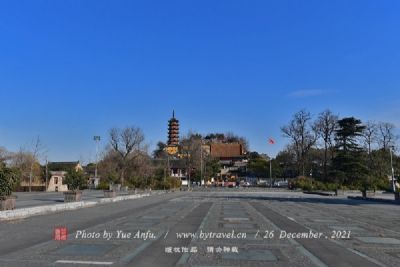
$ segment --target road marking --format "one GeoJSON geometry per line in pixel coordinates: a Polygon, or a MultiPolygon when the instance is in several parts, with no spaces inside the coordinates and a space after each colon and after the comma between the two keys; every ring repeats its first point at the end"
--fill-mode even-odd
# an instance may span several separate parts
{"type": "MultiPolygon", "coordinates": [[[[190,240],[189,246],[192,246],[199,235],[202,229],[206,228],[205,227],[206,222],[208,221],[211,215],[212,208],[214,207],[215,203],[213,203],[209,208],[206,215],[203,219],[194,236],[191,241],[190,240]]],[[[187,265],[187,261],[189,260],[190,256],[190,254],[188,253],[183,253],[176,265],[179,266],[183,265],[187,265]]]]}
{"type": "Polygon", "coordinates": [[[360,252],[350,248],[346,248],[350,251],[364,258],[365,258],[370,261],[382,267],[386,267],[388,266],[384,264],[360,252]]]}
{"type": "Polygon", "coordinates": [[[111,265],[114,263],[112,262],[107,262],[89,261],[83,261],[65,260],[59,260],[54,263],[65,264],[77,264],[84,265],[82,264],[91,265],[111,265]]]}
{"type": "Polygon", "coordinates": [[[131,261],[138,255],[147,248],[155,242],[160,239],[160,238],[163,234],[164,233],[160,233],[156,238],[143,243],[131,253],[125,256],[119,261],[123,263],[123,264],[127,264],[131,261]]]}
{"type": "MultiPolygon", "coordinates": [[[[380,266],[385,266],[385,265],[363,254],[357,253],[357,251],[348,248],[344,246],[339,242],[332,239],[328,239],[328,243],[335,244],[337,247],[333,249],[343,249],[343,250],[358,256],[365,261],[366,261],[370,264],[364,263],[363,262],[364,265],[369,266],[377,265],[380,266]]],[[[263,206],[267,209],[268,209],[274,213],[278,216],[285,218],[286,217],[282,215],[278,212],[272,208],[270,208],[267,204],[263,203],[259,204],[259,205],[263,206]]],[[[305,246],[299,243],[303,241],[298,242],[293,239],[289,239],[290,242],[295,242],[302,246],[304,250],[314,256],[316,255],[311,254],[311,251],[308,251],[305,246]]],[[[298,226],[302,227],[309,230],[314,231],[309,227],[305,225],[295,222],[298,226]]],[[[359,260],[352,258],[347,260],[351,261],[359,261],[359,260]]],[[[324,258],[324,255],[319,256],[324,258]]],[[[317,260],[321,260],[320,259],[316,257],[317,260]]],[[[261,212],[260,213],[262,216],[261,212]]]]}
{"type": "MultiPolygon", "coordinates": [[[[372,225],[376,228],[379,228],[392,233],[397,234],[395,235],[400,234],[400,232],[396,231],[380,226],[377,223],[373,224],[370,221],[368,222],[361,221],[353,218],[349,218],[346,214],[342,214],[342,215],[337,213],[336,210],[332,209],[333,208],[324,207],[325,210],[329,210],[335,213],[335,216],[340,218],[346,221],[350,220],[350,221],[358,223],[364,226],[361,227],[363,227],[367,226],[366,228],[370,227],[372,225]]],[[[320,208],[316,205],[318,204],[307,203],[307,205],[301,205],[302,208],[306,208],[312,211],[315,211],[315,209],[320,208]]],[[[328,215],[326,216],[330,216],[329,212],[323,211],[328,215]]],[[[297,204],[297,206],[300,206],[300,204],[297,204]]],[[[367,209],[369,208],[365,208],[363,209],[367,209]]]]}
{"type": "Polygon", "coordinates": [[[296,220],[295,219],[291,217],[287,217],[288,219],[294,222],[296,222],[296,220]]]}
{"type": "MultiPolygon", "coordinates": [[[[289,243],[290,243],[296,247],[299,251],[302,254],[306,257],[317,266],[320,267],[329,267],[317,257],[309,251],[303,246],[299,243],[293,239],[288,239],[289,243]]],[[[282,229],[279,227],[266,217],[254,207],[251,204],[247,203],[248,207],[249,207],[260,217],[272,225],[272,227],[279,231],[282,229]]]]}
{"type": "Polygon", "coordinates": [[[169,231],[169,229],[164,236],[164,239],[166,239],[168,235],[169,231]]]}
{"type": "Polygon", "coordinates": [[[258,230],[255,236],[255,238],[256,240],[259,234],[260,230],[258,230]]]}

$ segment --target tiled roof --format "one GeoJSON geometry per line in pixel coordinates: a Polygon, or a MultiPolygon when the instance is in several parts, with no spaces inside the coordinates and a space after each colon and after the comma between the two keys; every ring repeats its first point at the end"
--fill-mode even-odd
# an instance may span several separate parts
{"type": "Polygon", "coordinates": [[[238,143],[213,143],[211,144],[210,145],[210,150],[211,156],[216,157],[224,158],[239,157],[243,155],[243,152],[242,145],[238,143]]]}
{"type": "Polygon", "coordinates": [[[76,162],[49,162],[48,165],[48,169],[51,171],[68,171],[75,168],[79,165],[79,161],[74,161],[76,162]]]}

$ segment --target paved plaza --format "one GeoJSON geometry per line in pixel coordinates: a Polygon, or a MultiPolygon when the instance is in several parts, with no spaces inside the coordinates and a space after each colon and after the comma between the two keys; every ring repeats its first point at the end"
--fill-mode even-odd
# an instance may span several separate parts
{"type": "Polygon", "coordinates": [[[93,207],[32,217],[20,220],[0,222],[0,266],[200,266],[400,266],[400,205],[351,200],[344,197],[327,197],[315,195],[306,195],[299,192],[273,192],[229,190],[211,190],[206,191],[178,192],[155,195],[146,198],[99,205],[93,207]]]}

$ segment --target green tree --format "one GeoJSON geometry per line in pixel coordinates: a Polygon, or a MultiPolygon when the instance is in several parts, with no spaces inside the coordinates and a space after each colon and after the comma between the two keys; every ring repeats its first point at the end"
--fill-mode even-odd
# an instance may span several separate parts
{"type": "Polygon", "coordinates": [[[0,163],[0,198],[7,197],[5,196],[10,196],[15,188],[18,182],[18,172],[10,168],[7,168],[4,163],[0,163]]]}
{"type": "Polygon", "coordinates": [[[247,168],[248,174],[252,176],[259,177],[267,177],[269,174],[269,163],[266,158],[261,156],[259,153],[255,152],[251,152],[250,154],[249,152],[249,160],[247,168]]]}
{"type": "MultiPolygon", "coordinates": [[[[204,152],[203,161],[203,177],[204,181],[209,181],[214,177],[220,172],[220,167],[219,160],[210,156],[205,153],[204,152]]],[[[194,181],[201,181],[201,169],[197,169],[195,172],[194,177],[194,181]]]]}
{"type": "Polygon", "coordinates": [[[334,169],[333,174],[337,181],[343,184],[362,186],[364,189],[372,185],[372,181],[368,175],[368,170],[365,164],[365,156],[359,142],[359,137],[361,137],[365,128],[360,120],[353,117],[347,117],[349,118],[344,118],[338,121],[338,128],[335,132],[336,136],[335,138],[336,142],[336,154],[333,160],[333,165],[334,169]]]}
{"type": "Polygon", "coordinates": [[[291,146],[287,146],[286,148],[278,153],[276,157],[276,161],[277,161],[281,169],[282,173],[281,177],[288,178],[293,178],[299,176],[299,174],[296,161],[296,154],[291,146]]]}
{"type": "MultiPolygon", "coordinates": [[[[369,156],[368,161],[368,168],[370,173],[376,180],[378,188],[384,190],[390,190],[391,186],[391,182],[388,178],[391,174],[390,155],[390,151],[385,150],[381,149],[377,149],[372,151],[369,156]]],[[[398,170],[396,162],[397,157],[394,155],[393,159],[394,171],[398,170]]]]}
{"type": "Polygon", "coordinates": [[[160,141],[160,142],[157,143],[157,147],[153,152],[153,157],[157,159],[164,159],[168,156],[166,151],[165,149],[167,148],[167,144],[164,143],[160,141]]]}

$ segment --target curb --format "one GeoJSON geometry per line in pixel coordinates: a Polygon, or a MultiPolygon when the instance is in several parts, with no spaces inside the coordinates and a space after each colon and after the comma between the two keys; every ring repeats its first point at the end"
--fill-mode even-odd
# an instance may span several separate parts
{"type": "Polygon", "coordinates": [[[102,203],[100,204],[106,203],[110,203],[117,202],[121,201],[128,200],[136,199],[150,196],[150,194],[148,193],[146,194],[132,195],[124,196],[120,196],[113,198],[103,198],[98,201],[98,203],[102,203]]]}
{"type": "Polygon", "coordinates": [[[349,196],[346,198],[354,200],[361,200],[374,202],[385,203],[391,204],[395,204],[399,205],[400,203],[400,201],[393,200],[389,199],[375,198],[366,198],[358,196],[349,196]]]}
{"type": "Polygon", "coordinates": [[[20,219],[26,218],[34,216],[41,215],[63,211],[74,210],[89,207],[95,206],[99,204],[113,203],[128,200],[138,199],[150,196],[150,193],[144,194],[130,195],[124,196],[120,196],[113,198],[104,198],[97,201],[87,201],[75,202],[60,204],[49,205],[33,207],[29,208],[23,208],[14,210],[0,211],[0,221],[20,219]]]}
{"type": "Polygon", "coordinates": [[[306,194],[310,194],[324,196],[336,196],[336,193],[335,192],[325,191],[305,191],[302,193],[306,194]]]}

